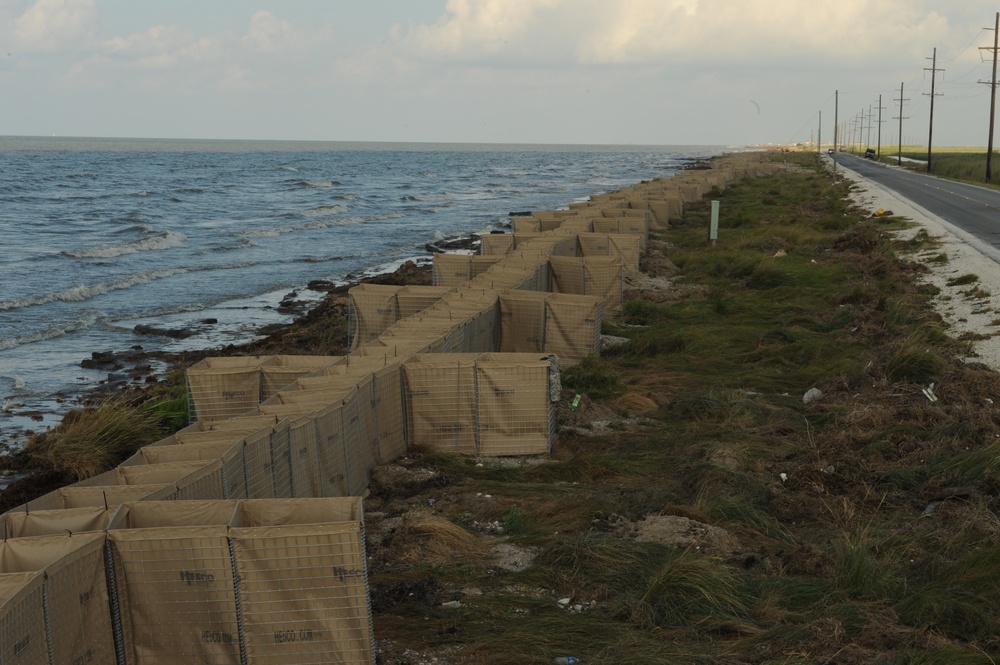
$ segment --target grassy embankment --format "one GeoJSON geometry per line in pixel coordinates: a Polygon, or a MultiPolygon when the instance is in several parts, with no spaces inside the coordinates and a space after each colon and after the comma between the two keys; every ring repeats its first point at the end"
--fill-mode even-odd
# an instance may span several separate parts
{"type": "Polygon", "coordinates": [[[847,204],[848,185],[818,167],[815,154],[798,154],[775,176],[745,181],[711,197],[722,201],[721,237],[715,247],[706,246],[707,204],[696,205],[651,243],[679,268],[672,290],[628,303],[622,315],[605,323],[606,331],[631,341],[564,374],[564,385],[586,397],[570,419],[584,426],[561,433],[550,459],[512,466],[416,451],[396,471],[378,470],[368,502],[370,572],[376,637],[392,644],[393,663],[417,662],[436,655],[441,663],[540,664],[566,654],[595,663],[991,663],[1000,656],[1000,609],[994,601],[1000,578],[1000,528],[994,496],[1000,489],[1000,380],[995,372],[954,360],[971,342],[952,339],[928,304],[933,289],[917,284],[923,268],[912,259],[941,260],[932,238],[920,233],[903,242],[889,232],[906,226],[894,217],[873,219],[847,204]],[[675,544],[637,541],[636,530],[650,516],[690,519],[675,544]],[[638,418],[627,410],[631,394],[650,398],[659,406],[638,418]],[[610,414],[610,430],[603,433],[587,422],[610,414]],[[804,405],[803,394],[815,386],[823,396],[804,405]],[[933,382],[938,402],[921,392],[933,382]]]}
{"type": "Polygon", "coordinates": [[[887,232],[905,226],[898,218],[873,219],[846,204],[847,186],[817,167],[815,155],[796,155],[779,175],[740,183],[713,197],[722,200],[722,227],[717,247],[706,246],[707,205],[695,205],[655,242],[679,268],[672,297],[630,302],[605,331],[630,338],[629,344],[565,373],[564,385],[617,409],[608,434],[562,433],[549,462],[514,468],[428,452],[403,462],[423,480],[402,485],[373,481],[371,571],[377,638],[453,663],[551,663],[554,656],[574,655],[586,663],[992,663],[1000,654],[1000,611],[993,599],[1000,579],[1000,540],[994,495],[1000,487],[1000,380],[995,372],[955,360],[970,342],[952,339],[927,303],[933,289],[917,285],[923,268],[912,259],[941,260],[926,232],[902,242],[887,232]],[[688,518],[689,537],[683,546],[638,541],[630,536],[648,515],[688,518]],[[635,422],[611,399],[633,393],[652,397],[660,408],[635,422]],[[504,567],[493,558],[498,542],[534,558],[528,567],[504,567]],[[815,386],[823,396],[804,405],[803,394],[815,386]],[[401,518],[396,531],[385,531],[378,521],[401,518]],[[921,391],[933,383],[939,401],[933,402],[921,391]]]}

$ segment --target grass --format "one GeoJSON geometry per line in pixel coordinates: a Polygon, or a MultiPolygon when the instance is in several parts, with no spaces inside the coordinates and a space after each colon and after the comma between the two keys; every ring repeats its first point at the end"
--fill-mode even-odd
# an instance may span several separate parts
{"type": "MultiPolygon", "coordinates": [[[[848,183],[830,178],[813,155],[787,155],[787,167],[773,176],[744,181],[712,195],[721,201],[720,240],[710,248],[704,240],[709,204],[691,204],[658,240],[680,272],[672,277],[677,295],[652,301],[632,297],[605,329],[630,341],[563,373],[564,388],[590,398],[580,406],[593,420],[620,417],[613,400],[626,393],[654,397],[659,410],[601,436],[561,435],[549,460],[523,467],[496,466],[439,454],[418,454],[403,464],[439,474],[449,482],[409,497],[409,506],[435,497],[434,512],[469,533],[487,553],[454,553],[451,561],[433,565],[392,563],[372,569],[372,580],[434,579],[447,598],[461,598],[461,612],[449,615],[436,604],[401,603],[376,615],[376,635],[451,663],[550,663],[555,656],[573,655],[588,663],[976,663],[1000,660],[1000,612],[987,596],[998,582],[997,509],[990,497],[1000,493],[1000,426],[984,399],[1000,402],[1000,381],[994,372],[955,360],[968,346],[952,338],[930,309],[931,292],[917,282],[917,262],[946,264],[935,239],[918,232],[898,241],[892,232],[908,225],[892,215],[876,219],[848,203],[848,183]],[[653,515],[682,517],[729,533],[741,546],[716,552],[703,534],[684,547],[635,541],[636,524],[653,515]],[[497,542],[532,553],[530,564],[507,571],[496,560],[497,542]],[[928,504],[957,487],[973,487],[972,493],[941,500],[925,515],[928,504]],[[921,391],[933,382],[940,401],[932,403],[921,391]],[[801,396],[816,387],[823,396],[805,405],[801,396]],[[565,598],[582,611],[567,610],[556,601],[565,598]]],[[[369,503],[370,510],[406,510],[402,505],[369,503]]]]}
{"type": "Polygon", "coordinates": [[[164,437],[167,431],[161,423],[161,414],[154,408],[139,408],[121,401],[109,400],[95,407],[71,412],[63,420],[60,426],[36,439],[27,452],[44,461],[57,471],[69,473],[78,480],[91,477],[113,468],[141,447],[164,437]]]}

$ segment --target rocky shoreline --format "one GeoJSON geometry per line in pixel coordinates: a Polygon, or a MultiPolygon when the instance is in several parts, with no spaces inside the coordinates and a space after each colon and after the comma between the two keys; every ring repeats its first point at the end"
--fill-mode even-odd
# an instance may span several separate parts
{"type": "MultiPolygon", "coordinates": [[[[81,368],[107,373],[107,378],[77,394],[59,394],[57,400],[68,405],[67,412],[78,407],[91,407],[115,396],[124,397],[130,401],[140,401],[170,378],[171,373],[211,356],[266,355],[290,354],[335,355],[346,353],[347,336],[348,290],[360,283],[408,285],[429,285],[432,281],[432,256],[437,253],[477,251],[482,241],[477,234],[436,240],[425,245],[426,256],[407,261],[392,272],[372,274],[367,270],[349,274],[340,283],[322,279],[311,280],[303,289],[286,293],[277,308],[277,312],[295,317],[289,322],[262,327],[254,339],[243,343],[180,352],[152,350],[138,344],[127,349],[111,351],[94,351],[80,361],[81,368]],[[303,290],[324,294],[319,299],[302,297],[303,290]]],[[[213,319],[202,319],[181,327],[135,326],[136,335],[154,338],[185,339],[211,328],[217,321],[213,319]]],[[[39,432],[27,428],[22,432],[8,435],[2,445],[12,452],[29,443],[39,432]]],[[[24,420],[43,422],[42,414],[10,404],[8,412],[24,420]]],[[[0,468],[9,468],[11,464],[0,461],[0,468]]]]}

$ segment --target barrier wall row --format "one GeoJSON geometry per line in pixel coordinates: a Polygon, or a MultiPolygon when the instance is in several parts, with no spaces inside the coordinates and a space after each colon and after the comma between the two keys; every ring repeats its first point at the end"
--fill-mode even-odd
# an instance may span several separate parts
{"type": "MultiPolygon", "coordinates": [[[[360,498],[341,499],[206,501],[149,501],[124,504],[112,512],[107,508],[98,522],[76,509],[59,519],[65,531],[29,537],[9,537],[0,543],[0,663],[22,665],[93,663],[97,665],[146,665],[205,663],[220,665],[310,663],[374,664],[374,649],[360,498]]],[[[38,526],[52,515],[34,514],[38,526]]]]}

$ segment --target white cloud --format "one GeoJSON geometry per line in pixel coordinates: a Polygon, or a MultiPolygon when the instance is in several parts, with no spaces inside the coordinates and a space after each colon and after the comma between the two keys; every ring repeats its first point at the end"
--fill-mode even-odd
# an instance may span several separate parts
{"type": "Polygon", "coordinates": [[[253,51],[264,54],[296,54],[305,52],[310,48],[322,42],[329,37],[329,29],[323,28],[317,31],[299,30],[290,20],[280,19],[268,11],[262,10],[256,12],[251,16],[250,25],[246,34],[242,39],[243,43],[253,51]]]}
{"type": "Polygon", "coordinates": [[[144,32],[122,37],[115,37],[104,42],[104,49],[107,53],[127,57],[146,58],[152,56],[160,56],[186,49],[195,40],[192,34],[177,27],[160,25],[152,27],[144,32]]]}
{"type": "Polygon", "coordinates": [[[807,59],[816,56],[836,56],[842,59],[858,59],[878,53],[910,56],[915,48],[926,51],[928,43],[948,38],[948,23],[935,9],[932,0],[842,0],[838,3],[795,0],[522,0],[449,0],[442,16],[435,23],[414,28],[402,40],[404,46],[427,59],[460,61],[530,62],[541,66],[571,62],[579,64],[634,64],[687,61],[711,64],[738,64],[748,61],[767,62],[783,58],[807,59]]]}
{"type": "Polygon", "coordinates": [[[39,0],[13,21],[11,28],[11,37],[14,47],[24,52],[54,52],[66,50],[74,50],[90,43],[97,32],[98,12],[94,0],[39,0]]]}

